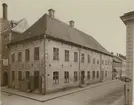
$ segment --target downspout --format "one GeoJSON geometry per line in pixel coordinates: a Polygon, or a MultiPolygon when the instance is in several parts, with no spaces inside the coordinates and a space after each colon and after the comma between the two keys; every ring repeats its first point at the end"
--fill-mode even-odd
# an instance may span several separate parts
{"type": "Polygon", "coordinates": [[[80,53],[81,48],[79,48],[79,61],[78,59],[79,63],[79,88],[81,84],[81,78],[80,75],[81,77],[80,72],[80,57],[81,51],[80,53]]]}
{"type": "Polygon", "coordinates": [[[46,68],[47,70],[46,66],[47,68],[46,61],[46,34],[44,34],[44,76],[43,74],[44,78],[44,82],[43,80],[44,84],[44,90],[43,94],[46,95],[46,68]]]}
{"type": "Polygon", "coordinates": [[[100,82],[102,82],[102,55],[100,53],[100,82]]]}

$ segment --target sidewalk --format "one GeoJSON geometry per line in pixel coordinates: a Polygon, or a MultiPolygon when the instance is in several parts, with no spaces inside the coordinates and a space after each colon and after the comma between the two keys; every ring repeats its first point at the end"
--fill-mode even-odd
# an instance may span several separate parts
{"type": "Polygon", "coordinates": [[[76,88],[70,89],[63,91],[58,92],[45,95],[34,93],[28,93],[22,92],[16,89],[14,89],[3,87],[1,89],[2,92],[4,92],[19,96],[30,99],[35,100],[40,102],[44,102],[57,98],[68,95],[78,92],[88,89],[100,86],[111,83],[112,82],[117,82],[117,80],[113,80],[111,81],[100,83],[89,85],[83,88],[78,88],[80,87],[76,88]]]}
{"type": "Polygon", "coordinates": [[[110,105],[124,105],[124,96],[121,96],[120,98],[110,105]]]}

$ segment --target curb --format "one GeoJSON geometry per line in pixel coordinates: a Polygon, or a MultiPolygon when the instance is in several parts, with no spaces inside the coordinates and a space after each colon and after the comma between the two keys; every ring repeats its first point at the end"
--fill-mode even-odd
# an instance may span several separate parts
{"type": "Polygon", "coordinates": [[[46,99],[41,100],[36,98],[29,97],[24,95],[17,94],[12,92],[7,92],[9,91],[3,90],[1,88],[1,91],[6,93],[10,93],[14,95],[15,95],[26,98],[37,101],[42,102],[44,102],[55,99],[60,97],[69,95],[75,93],[86,90],[92,88],[104,85],[105,84],[109,84],[109,83],[117,81],[118,80],[112,80],[112,81],[101,83],[98,84],[94,86],[95,85],[87,87],[73,91],[74,92],[70,92],[60,95],[46,99]]]}

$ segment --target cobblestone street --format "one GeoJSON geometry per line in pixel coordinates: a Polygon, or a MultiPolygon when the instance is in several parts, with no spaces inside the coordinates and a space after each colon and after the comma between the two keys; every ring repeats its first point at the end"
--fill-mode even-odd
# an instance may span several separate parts
{"type": "Polygon", "coordinates": [[[121,88],[117,88],[116,90],[112,91],[108,94],[103,96],[102,97],[92,101],[87,105],[111,105],[114,101],[118,100],[122,95],[123,97],[124,92],[123,94],[123,87],[119,87],[121,88]]]}

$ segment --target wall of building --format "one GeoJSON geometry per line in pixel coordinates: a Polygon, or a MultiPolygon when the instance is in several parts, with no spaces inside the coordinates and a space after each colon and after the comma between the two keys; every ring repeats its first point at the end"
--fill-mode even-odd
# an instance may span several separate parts
{"type": "Polygon", "coordinates": [[[34,71],[39,71],[40,73],[40,77],[44,72],[44,40],[42,39],[40,40],[32,41],[28,41],[23,43],[10,46],[9,51],[9,63],[10,67],[9,86],[11,87],[18,88],[20,87],[20,83],[18,79],[18,71],[21,71],[22,73],[22,79],[25,79],[26,77],[25,72],[28,71],[30,72],[30,76],[33,76],[34,75],[34,71]],[[34,57],[34,49],[35,47],[39,47],[39,60],[36,60],[35,62],[34,57]],[[25,49],[29,49],[30,51],[30,60],[29,62],[25,61],[25,49]],[[18,61],[18,52],[22,52],[22,61],[20,61],[22,62],[18,61]],[[14,52],[15,56],[15,62],[12,62],[11,60],[11,56],[14,52]],[[15,79],[13,82],[12,79],[12,71],[15,71],[15,79]]]}
{"type": "Polygon", "coordinates": [[[99,82],[101,81],[100,75],[102,70],[104,71],[104,75],[103,80],[107,80],[112,79],[112,57],[105,55],[81,48],[75,47],[76,46],[66,44],[52,40],[48,39],[46,42],[47,58],[47,91],[49,92],[54,91],[65,88],[70,87],[74,87],[79,85],[80,83],[80,73],[81,71],[85,71],[85,76],[84,80],[85,84],[89,84],[99,82]],[[79,55],[78,58],[78,62],[75,62],[74,61],[74,52],[78,52],[78,55],[80,54],[83,53],[85,57],[84,62],[85,63],[80,63],[80,65],[79,65],[79,61],[81,61],[81,59],[79,59],[79,55]],[[58,48],[59,48],[59,60],[53,60],[53,47],[58,48]],[[54,71],[58,71],[59,73],[59,83],[55,84],[53,82],[53,73],[54,71]],[[69,81],[68,83],[64,83],[64,71],[69,71],[69,81]],[[69,60],[67,63],[65,60],[65,50],[69,50],[69,60]],[[77,71],[78,75],[78,82],[74,81],[74,71],[77,71]],[[110,63],[107,64],[101,64],[101,59],[105,61],[105,60],[110,63]],[[87,78],[87,72],[90,71],[90,79],[87,78]],[[95,79],[93,79],[92,74],[93,71],[95,71],[95,79]],[[96,72],[99,71],[99,78],[96,77],[96,72]],[[90,56],[90,61],[88,64],[88,53],[90,56]],[[93,58],[95,58],[95,65],[93,62],[93,58]],[[105,71],[107,71],[107,75],[105,75],[105,71]],[[96,62],[98,61],[99,63],[96,62]]]}

